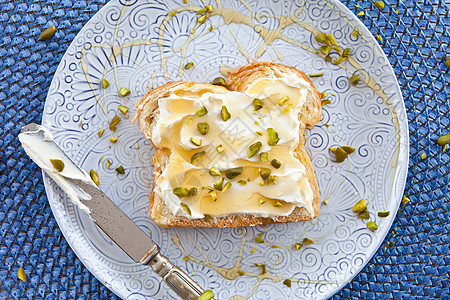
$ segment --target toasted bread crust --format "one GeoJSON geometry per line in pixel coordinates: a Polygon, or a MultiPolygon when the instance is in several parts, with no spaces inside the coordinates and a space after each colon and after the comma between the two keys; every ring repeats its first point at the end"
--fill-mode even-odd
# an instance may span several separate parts
{"type": "MultiPolygon", "coordinates": [[[[319,122],[322,114],[320,95],[308,77],[302,72],[294,68],[275,63],[263,62],[256,62],[230,71],[226,83],[229,90],[244,92],[251,83],[260,77],[280,77],[284,74],[294,74],[309,82],[311,86],[308,92],[307,99],[299,115],[299,119],[302,123],[300,130],[299,143],[294,153],[304,166],[313,192],[313,201],[314,217],[310,215],[304,207],[297,207],[290,215],[270,218],[259,217],[249,214],[238,214],[212,218],[207,222],[201,218],[192,220],[185,217],[175,216],[168,210],[163,199],[156,195],[155,190],[156,181],[168,164],[171,150],[166,148],[162,149],[154,146],[157,151],[153,158],[154,166],[154,182],[150,200],[149,213],[154,222],[164,228],[173,227],[212,227],[216,228],[250,226],[271,223],[307,221],[318,216],[320,212],[318,183],[310,159],[304,146],[304,139],[303,135],[305,127],[312,127],[319,122]]],[[[170,82],[151,90],[136,105],[137,109],[136,115],[132,120],[133,124],[137,119],[144,135],[152,141],[152,129],[159,111],[158,104],[158,99],[180,91],[187,93],[197,90],[204,92],[227,93],[227,89],[214,85],[185,81],[170,82]]]]}

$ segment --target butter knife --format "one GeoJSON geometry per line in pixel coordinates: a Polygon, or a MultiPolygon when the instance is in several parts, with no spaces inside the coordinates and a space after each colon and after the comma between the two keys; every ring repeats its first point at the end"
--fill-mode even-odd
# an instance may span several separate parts
{"type": "MultiPolygon", "coordinates": [[[[112,201],[96,186],[91,182],[77,178],[72,178],[59,176],[70,182],[73,186],[82,190],[86,195],[85,199],[80,199],[81,203],[89,209],[82,209],[89,212],[89,216],[101,230],[125,252],[134,262],[149,266],[153,269],[154,272],[161,276],[166,284],[183,300],[197,300],[204,292],[202,288],[185,273],[179,268],[175,266],[164,256],[160,252],[159,246],[143,231],[112,201]]],[[[54,142],[52,138],[46,138],[45,133],[40,131],[41,126],[31,123],[22,128],[21,135],[33,135],[33,142],[38,143],[42,141],[42,145],[47,149],[54,148],[59,157],[63,157],[64,161],[72,163],[83,174],[88,174],[73,163],[58,145],[54,142]]],[[[33,155],[25,146],[25,140],[19,136],[23,146],[29,156],[42,168],[46,170],[33,155]]],[[[61,185],[58,179],[54,181],[61,185]]]]}

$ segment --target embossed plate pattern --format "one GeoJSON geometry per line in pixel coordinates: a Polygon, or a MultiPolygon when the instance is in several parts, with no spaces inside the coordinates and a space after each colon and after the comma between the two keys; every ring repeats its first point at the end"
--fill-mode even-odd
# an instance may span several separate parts
{"type": "MultiPolygon", "coordinates": [[[[330,296],[354,277],[376,251],[391,226],[403,192],[408,162],[408,139],[406,115],[400,91],[389,63],[369,31],[338,1],[215,1],[211,3],[215,9],[204,24],[198,24],[195,11],[204,5],[199,1],[155,1],[112,1],[99,11],[80,32],[63,57],[51,85],[44,111],[43,124],[49,127],[61,147],[84,169],[95,169],[100,175],[100,187],[140,226],[146,230],[173,262],[188,271],[200,285],[214,290],[218,299],[238,298],[265,299],[325,298],[330,296]],[[324,76],[312,79],[320,92],[327,92],[332,103],[324,107],[323,120],[312,130],[307,132],[307,145],[319,183],[321,200],[328,200],[328,205],[321,204],[322,214],[313,222],[226,229],[198,229],[186,228],[163,230],[151,221],[147,213],[153,175],[150,161],[155,151],[137,127],[122,117],[117,133],[119,140],[115,145],[110,143],[111,132],[107,129],[101,139],[97,134],[117,112],[119,103],[130,107],[129,115],[134,116],[134,104],[152,87],[159,86],[170,80],[188,80],[207,82],[220,75],[219,68],[241,66],[253,60],[278,62],[296,67],[306,73],[324,72],[324,76]],[[314,39],[315,30],[334,34],[341,48],[351,48],[351,58],[338,66],[325,61],[317,52],[320,46],[314,39]],[[374,233],[352,211],[353,204],[361,198],[368,200],[371,217],[379,226],[374,233]],[[341,164],[334,162],[328,147],[349,144],[357,151],[341,164]],[[301,241],[305,236],[316,241],[296,252],[291,247],[294,241],[301,241]],[[347,80],[355,71],[362,79],[355,87],[347,80]],[[132,94],[120,98],[116,91],[123,86],[129,88],[132,94]],[[267,264],[268,273],[264,276],[254,262],[267,264]],[[100,88],[99,81],[105,77],[112,85],[106,89],[100,88]],[[262,232],[267,244],[258,244],[253,239],[262,232]],[[377,211],[391,211],[389,218],[378,218],[377,211]],[[120,165],[125,167],[125,175],[117,174],[113,169],[120,165]],[[287,277],[292,281],[291,289],[282,284],[287,277]],[[183,65],[194,61],[194,67],[184,71],[183,65]],[[361,33],[356,38],[350,34],[355,28],[361,33]],[[237,269],[245,270],[246,276],[237,276],[237,269]],[[174,236],[180,237],[181,245],[174,244],[174,236]],[[111,161],[111,168],[106,168],[106,160],[111,161]]],[[[147,267],[136,265],[101,233],[85,214],[79,211],[55,185],[46,178],[45,183],[50,204],[61,229],[74,251],[93,274],[120,297],[131,299],[162,299],[175,297],[147,267]]]]}

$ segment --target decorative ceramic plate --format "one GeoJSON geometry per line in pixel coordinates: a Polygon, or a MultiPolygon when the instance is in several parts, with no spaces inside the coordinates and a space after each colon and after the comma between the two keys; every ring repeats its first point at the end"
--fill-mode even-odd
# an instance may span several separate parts
{"type": "MultiPolygon", "coordinates": [[[[399,86],[387,59],[371,34],[355,16],[337,1],[233,1],[217,0],[211,2],[214,11],[207,14],[205,23],[198,23],[196,12],[205,6],[201,0],[190,0],[186,5],[182,0],[170,1],[149,0],[145,1],[111,1],[90,20],[73,41],[61,61],[50,88],[42,121],[54,134],[55,139],[76,163],[86,170],[95,169],[100,177],[100,188],[160,245],[162,252],[194,278],[201,286],[214,290],[217,299],[292,299],[327,298],[344,286],[361,270],[378,248],[389,230],[400,203],[405,183],[408,163],[408,136],[406,115],[399,86]],[[269,225],[243,228],[213,229],[182,228],[165,230],[154,224],[148,215],[149,195],[153,183],[151,160],[155,150],[137,127],[117,111],[120,104],[129,107],[128,116],[134,116],[134,105],[149,89],[173,80],[208,82],[228,69],[244,65],[252,61],[275,61],[303,70],[306,74],[324,72],[324,76],[311,78],[320,92],[326,92],[331,103],[324,107],[322,121],[307,134],[307,146],[319,182],[322,213],[312,222],[269,225]],[[339,64],[333,64],[339,56],[333,46],[328,61],[319,49],[322,45],[315,38],[319,31],[333,35],[341,49],[350,48],[350,56],[339,64]],[[365,226],[369,220],[360,219],[351,209],[360,198],[367,200],[370,220],[376,222],[379,230],[371,231],[365,226]],[[112,144],[109,139],[113,134],[107,129],[100,139],[98,133],[101,128],[107,127],[115,113],[123,117],[117,129],[118,143],[112,144]],[[337,163],[329,148],[344,145],[357,149],[342,163],[337,163]],[[301,243],[305,237],[316,241],[296,250],[293,243],[301,243]],[[130,88],[131,94],[121,98],[117,91],[122,87],[130,88]],[[355,74],[359,76],[359,83],[353,85],[348,78],[355,74]],[[256,243],[254,238],[264,233],[265,244],[256,243]],[[267,265],[267,274],[262,274],[257,262],[267,265]],[[381,211],[390,211],[390,216],[382,218],[376,214],[381,211]],[[126,174],[118,174],[114,169],[121,164],[126,174]],[[104,77],[111,85],[104,89],[100,83],[104,77]],[[187,62],[194,62],[193,68],[183,69],[187,62]],[[282,284],[290,278],[291,287],[282,284]]],[[[130,299],[170,299],[176,297],[148,267],[135,264],[98,229],[89,218],[74,206],[55,184],[46,177],[45,182],[49,201],[62,232],[77,255],[94,275],[120,297],[130,299]]]]}

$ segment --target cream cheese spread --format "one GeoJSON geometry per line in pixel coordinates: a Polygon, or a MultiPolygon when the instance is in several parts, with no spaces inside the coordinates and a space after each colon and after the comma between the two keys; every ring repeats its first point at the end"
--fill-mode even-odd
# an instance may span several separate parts
{"type": "Polygon", "coordinates": [[[53,140],[53,136],[47,128],[38,125],[36,131],[22,132],[24,133],[19,134],[19,139],[25,151],[30,158],[56,182],[68,196],[75,205],[88,214],[90,213],[90,209],[80,201],[82,200],[89,200],[92,198],[74,183],[69,179],[76,179],[94,185],[88,173],[76,166],[65,154],[53,140]],[[64,164],[64,169],[59,173],[52,164],[50,159],[60,159],[64,164]]]}
{"type": "Polygon", "coordinates": [[[262,78],[255,81],[244,93],[232,91],[222,94],[198,91],[201,96],[193,98],[174,93],[167,97],[159,99],[159,113],[152,131],[153,142],[160,148],[168,148],[172,150],[169,163],[157,180],[155,193],[164,200],[169,210],[175,215],[194,219],[203,218],[207,215],[214,216],[222,216],[246,213],[262,217],[287,216],[297,207],[303,207],[312,215],[314,214],[312,204],[313,194],[303,165],[294,155],[294,151],[298,144],[300,123],[298,115],[306,99],[310,83],[294,75],[286,75],[279,78],[262,78]],[[208,170],[213,167],[219,168],[225,183],[230,182],[232,187],[223,192],[216,190],[217,199],[211,196],[210,189],[220,177],[210,175],[208,170]],[[176,187],[197,188],[197,195],[177,197],[173,191],[176,187]],[[268,183],[260,177],[260,168],[271,169],[271,176],[276,176],[276,183],[268,183]],[[273,128],[278,134],[279,141],[274,147],[268,144],[267,128],[273,128]],[[227,169],[243,166],[242,174],[230,180],[224,174],[227,169]],[[249,146],[260,141],[262,145],[258,153],[248,159],[249,146]],[[207,123],[210,129],[206,135],[202,135],[197,127],[197,123],[207,123]],[[191,155],[205,150],[205,154],[197,163],[191,163],[191,155]],[[225,122],[221,116],[221,110],[224,105],[232,116],[225,122]],[[263,100],[264,107],[255,111],[253,104],[255,98],[263,100]],[[277,169],[270,164],[273,158],[281,162],[281,167],[277,169]],[[260,152],[267,152],[269,157],[268,161],[260,161],[260,152]],[[204,115],[199,117],[196,113],[203,106],[209,111],[204,115]],[[191,143],[191,138],[203,140],[200,146],[191,143]],[[215,148],[221,144],[224,149],[223,153],[219,153],[215,148]],[[287,96],[289,100],[280,105],[279,100],[287,96]]]}

